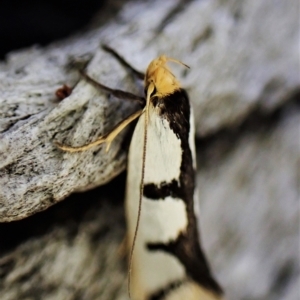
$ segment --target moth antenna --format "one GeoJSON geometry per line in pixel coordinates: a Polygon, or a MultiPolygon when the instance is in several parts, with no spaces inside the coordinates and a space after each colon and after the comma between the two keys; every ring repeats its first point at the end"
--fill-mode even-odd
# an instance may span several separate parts
{"type": "Polygon", "coordinates": [[[147,95],[145,111],[144,135],[144,141],[142,157],[142,170],[141,174],[140,191],[139,199],[138,212],[135,231],[134,234],[131,251],[130,252],[129,264],[128,275],[128,293],[130,300],[131,298],[131,281],[132,263],[133,255],[134,251],[139,227],[142,208],[142,200],[144,188],[145,166],[146,159],[147,137],[148,130],[149,112],[150,95],[154,91],[155,87],[154,87],[153,83],[151,83],[148,88],[147,95]]]}
{"type": "Polygon", "coordinates": [[[189,69],[190,69],[190,67],[182,62],[176,59],[171,58],[167,57],[166,56],[166,60],[169,61],[179,64],[189,69]]]}
{"type": "Polygon", "coordinates": [[[175,76],[170,70],[167,66],[163,66],[160,68],[162,68],[168,72],[175,78],[177,78],[175,76]]]}

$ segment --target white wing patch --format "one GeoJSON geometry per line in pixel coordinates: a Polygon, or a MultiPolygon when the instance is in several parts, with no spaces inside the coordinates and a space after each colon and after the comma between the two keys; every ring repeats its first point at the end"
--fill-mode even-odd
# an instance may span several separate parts
{"type": "MultiPolygon", "coordinates": [[[[190,102],[190,123],[189,142],[189,146],[191,150],[193,161],[193,167],[196,171],[197,165],[196,157],[195,140],[195,129],[194,114],[192,105],[190,102]]],[[[198,198],[198,189],[196,185],[194,192],[194,212],[197,220],[199,220],[200,212],[200,202],[198,198]]]]}
{"type": "MultiPolygon", "coordinates": [[[[159,184],[162,182],[169,182],[174,179],[178,179],[180,174],[181,159],[182,155],[181,141],[170,128],[168,121],[160,117],[152,106],[149,106],[149,113],[148,137],[146,161],[145,184],[150,183],[159,184]]],[[[144,124],[144,115],[139,118],[139,123],[144,124]]]]}
{"type": "Polygon", "coordinates": [[[191,281],[188,281],[172,292],[171,290],[170,294],[163,300],[220,300],[220,297],[219,297],[214,294],[203,288],[191,281]]]}
{"type": "Polygon", "coordinates": [[[189,146],[191,150],[193,162],[193,166],[195,170],[196,168],[196,158],[195,141],[195,129],[194,114],[192,105],[190,102],[190,121],[189,119],[190,124],[189,141],[189,146]]]}
{"type": "MultiPolygon", "coordinates": [[[[169,197],[162,199],[148,199],[143,196],[142,203],[142,209],[139,227],[133,259],[133,264],[132,281],[134,284],[132,291],[136,296],[135,288],[140,289],[136,299],[144,299],[144,295],[150,294],[158,290],[167,286],[173,282],[184,279],[186,275],[185,270],[183,266],[176,257],[164,252],[147,249],[147,245],[153,243],[167,243],[176,240],[179,234],[186,230],[188,222],[185,204],[182,199],[169,197]]],[[[170,182],[175,179],[179,181],[182,153],[181,142],[170,128],[168,121],[160,117],[150,104],[149,116],[148,135],[146,157],[145,180],[144,184],[157,184],[158,186],[163,182],[170,182]]],[[[144,127],[145,125],[144,114],[139,119],[134,132],[130,146],[128,167],[126,208],[129,238],[129,245],[131,246],[137,218],[141,176],[144,127]]]]}
{"type": "Polygon", "coordinates": [[[184,203],[181,199],[176,199],[168,197],[163,200],[149,200],[144,197],[142,207],[142,215],[136,247],[135,254],[138,259],[138,265],[134,265],[137,272],[135,276],[139,276],[139,280],[143,281],[146,291],[150,294],[174,282],[185,278],[185,271],[183,265],[179,262],[177,258],[167,253],[160,251],[151,251],[146,249],[146,245],[150,243],[167,243],[176,240],[180,232],[185,231],[188,222],[184,203]]]}
{"type": "Polygon", "coordinates": [[[144,197],[142,217],[140,227],[141,232],[145,235],[145,241],[152,243],[167,243],[176,240],[180,232],[184,232],[187,228],[188,222],[186,211],[186,207],[184,203],[181,199],[175,199],[170,197],[160,200],[149,200],[144,197]]]}

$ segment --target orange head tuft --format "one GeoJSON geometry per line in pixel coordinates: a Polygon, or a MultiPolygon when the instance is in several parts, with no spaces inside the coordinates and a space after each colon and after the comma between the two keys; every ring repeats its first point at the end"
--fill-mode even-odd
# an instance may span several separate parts
{"type": "Polygon", "coordinates": [[[180,88],[180,84],[167,65],[167,62],[170,61],[180,64],[188,68],[188,66],[177,60],[170,58],[166,57],[165,55],[161,55],[150,63],[147,69],[144,83],[145,85],[146,94],[147,98],[155,96],[159,97],[163,97],[172,93],[180,88]]]}

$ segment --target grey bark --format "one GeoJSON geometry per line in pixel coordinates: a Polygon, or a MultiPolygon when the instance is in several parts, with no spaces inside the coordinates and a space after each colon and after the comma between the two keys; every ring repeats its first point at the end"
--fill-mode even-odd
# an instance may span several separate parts
{"type": "MultiPolygon", "coordinates": [[[[4,222],[22,219],[57,203],[74,191],[84,191],[108,182],[125,168],[126,147],[122,147],[126,132],[116,139],[108,153],[100,147],[81,153],[63,153],[52,144],[54,140],[77,146],[94,140],[135,109],[132,104],[106,95],[80,78],[70,66],[71,61],[88,61],[87,72],[96,79],[107,85],[142,95],[143,88],[109,55],[98,46],[105,43],[116,49],[139,70],[144,71],[151,59],[162,53],[180,59],[192,67],[188,72],[176,68],[176,73],[187,90],[195,108],[198,143],[198,187],[201,206],[201,221],[203,243],[218,278],[225,288],[228,299],[296,299],[299,265],[297,254],[299,211],[297,165],[300,159],[299,142],[299,110],[291,100],[299,88],[299,30],[297,23],[299,8],[297,1],[224,1],[211,1],[160,1],[130,2],[110,21],[86,32],[44,48],[36,47],[9,54],[6,61],[0,64],[0,114],[0,221],[4,222]],[[65,83],[75,88],[70,96],[59,103],[54,95],[55,90],[65,83]],[[248,125],[253,116],[260,116],[258,126],[248,125]],[[280,117],[274,122],[267,115],[273,116],[275,111],[280,111],[280,117]]],[[[40,234],[33,229],[23,241],[10,244],[8,236],[12,226],[3,224],[0,248],[0,299],[126,299],[126,268],[123,259],[116,253],[124,233],[123,208],[110,203],[112,198],[99,189],[99,197],[103,203],[85,207],[77,220],[68,215],[64,224],[58,221],[69,208],[58,206],[41,214],[20,222],[14,234],[18,235],[23,226],[42,227],[40,234]],[[42,228],[43,217],[53,219],[47,228],[42,228]]],[[[82,194],[81,198],[87,201],[91,194],[82,194]]]]}

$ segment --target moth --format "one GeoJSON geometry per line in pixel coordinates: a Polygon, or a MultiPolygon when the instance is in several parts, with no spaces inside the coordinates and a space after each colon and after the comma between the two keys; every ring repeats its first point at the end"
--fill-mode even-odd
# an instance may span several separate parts
{"type": "Polygon", "coordinates": [[[213,276],[200,244],[194,207],[195,179],[196,162],[194,136],[194,121],[192,108],[187,94],[171,71],[167,63],[172,62],[188,67],[181,62],[163,55],[153,60],[149,65],[145,74],[136,70],[116,52],[107,46],[103,47],[121,63],[140,79],[144,80],[145,96],[143,97],[123,91],[112,89],[97,82],[84,73],[82,74],[87,80],[101,89],[119,98],[135,100],[140,103],[141,109],[129,116],[114,127],[111,131],[89,144],[76,147],[55,143],[60,149],[71,152],[84,151],[92,147],[105,143],[107,151],[115,137],[129,124],[138,118],[131,141],[128,158],[128,164],[126,202],[127,235],[128,245],[131,250],[130,261],[130,272],[131,282],[129,288],[133,300],[204,300],[221,299],[223,293],[221,288],[213,276]]]}

